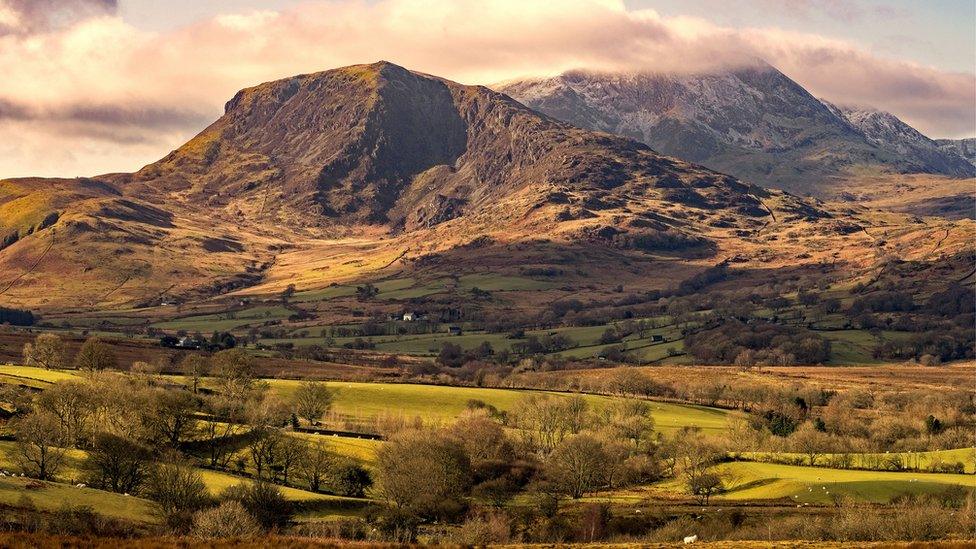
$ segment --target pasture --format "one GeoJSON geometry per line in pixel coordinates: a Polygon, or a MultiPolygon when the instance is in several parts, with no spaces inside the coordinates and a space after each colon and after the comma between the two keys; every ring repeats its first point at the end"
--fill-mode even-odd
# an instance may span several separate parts
{"type": "Polygon", "coordinates": [[[66,505],[90,507],[100,514],[121,519],[139,522],[156,522],[151,512],[150,502],[141,498],[88,488],[80,488],[72,485],[38,481],[32,479],[16,477],[1,477],[0,482],[0,504],[15,506],[22,506],[28,501],[39,510],[54,511],[66,505]]]}
{"type": "MultiPolygon", "coordinates": [[[[447,423],[466,409],[469,401],[479,400],[506,412],[514,411],[521,400],[532,394],[545,394],[566,399],[574,393],[530,391],[526,390],[407,384],[378,383],[329,382],[329,386],[337,391],[333,408],[336,413],[351,416],[361,420],[373,419],[385,414],[398,414],[408,418],[418,417],[430,423],[447,423]]],[[[698,427],[706,431],[717,431],[726,429],[728,418],[737,413],[724,410],[691,405],[660,402],[652,402],[651,407],[656,429],[668,433],[683,427],[698,427]]],[[[294,392],[301,382],[292,380],[268,380],[271,389],[286,398],[294,392]]],[[[590,407],[599,409],[612,402],[614,397],[581,394],[590,407]]]]}
{"type": "Polygon", "coordinates": [[[931,493],[941,491],[952,485],[957,485],[972,489],[976,488],[976,476],[960,474],[938,474],[913,472],[864,471],[750,462],[732,462],[719,465],[718,469],[728,476],[730,488],[720,499],[739,500],[770,499],[790,498],[797,503],[822,504],[832,503],[836,497],[850,497],[857,500],[885,503],[899,495],[911,493],[931,493]]]}

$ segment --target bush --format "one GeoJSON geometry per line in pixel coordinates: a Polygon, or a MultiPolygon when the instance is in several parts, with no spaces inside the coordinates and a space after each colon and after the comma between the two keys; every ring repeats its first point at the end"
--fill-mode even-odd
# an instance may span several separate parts
{"type": "Polygon", "coordinates": [[[225,501],[216,507],[200,511],[194,515],[192,533],[198,537],[208,538],[252,537],[261,533],[261,527],[240,503],[235,501],[225,501]]]}
{"type": "Polygon", "coordinates": [[[510,520],[504,513],[493,513],[488,515],[469,518],[457,529],[453,537],[456,543],[467,546],[486,546],[494,544],[506,544],[511,541],[512,529],[510,520]]]}
{"type": "Polygon", "coordinates": [[[185,532],[192,526],[194,514],[206,506],[210,499],[205,485],[200,475],[191,464],[181,461],[174,461],[159,464],[147,475],[145,495],[154,502],[156,513],[168,527],[177,532],[185,532]]]}
{"type": "Polygon", "coordinates": [[[764,322],[756,322],[747,324],[737,320],[723,320],[716,326],[686,336],[685,346],[689,353],[701,361],[709,364],[767,365],[821,364],[830,359],[830,342],[817,334],[807,330],[792,328],[764,322]]]}
{"type": "Polygon", "coordinates": [[[293,516],[294,510],[291,502],[287,501],[278,486],[265,482],[260,481],[256,482],[244,483],[227,489],[222,496],[223,501],[233,501],[240,504],[262,529],[268,531],[276,529],[280,530],[287,526],[293,516]]]}
{"type": "Polygon", "coordinates": [[[364,497],[366,489],[372,486],[373,482],[372,478],[368,470],[358,464],[352,463],[348,463],[338,467],[333,476],[332,483],[335,492],[340,495],[348,497],[364,497]]]}

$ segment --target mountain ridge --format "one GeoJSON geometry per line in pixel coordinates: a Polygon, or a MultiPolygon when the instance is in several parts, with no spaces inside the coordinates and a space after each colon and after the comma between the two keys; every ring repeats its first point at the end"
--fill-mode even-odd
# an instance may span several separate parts
{"type": "MultiPolygon", "coordinates": [[[[897,217],[884,223],[904,224],[905,238],[892,234],[880,245],[864,228],[872,222],[863,208],[831,206],[760,186],[655,151],[646,144],[621,136],[578,128],[527,108],[508,96],[481,86],[467,86],[381,62],[286,78],[244,89],[228,102],[223,116],[174,152],[132,174],[110,174],[87,180],[11,180],[0,182],[0,238],[17,234],[0,252],[0,272],[13,274],[0,282],[0,301],[20,306],[73,308],[148,307],[165,303],[277,294],[294,285],[306,290],[412,272],[428,278],[444,272],[553,273],[602,292],[625,283],[649,291],[666,287],[708,267],[733,261],[749,269],[871,269],[876,257],[921,255],[917,240],[935,229],[897,217]]],[[[828,109],[818,102],[814,114],[820,116],[828,109]]],[[[805,138],[784,133],[782,139],[805,138]]]]}
{"type": "Polygon", "coordinates": [[[753,182],[793,191],[817,193],[820,181],[844,176],[850,170],[870,165],[903,172],[921,171],[968,177],[976,173],[963,158],[940,149],[938,145],[892,115],[840,108],[818,99],[774,67],[764,63],[757,66],[703,74],[679,75],[656,73],[605,73],[590,71],[570,71],[554,77],[511,81],[494,87],[544,113],[579,126],[620,134],[642,141],[662,153],[686,159],[753,182]]]}

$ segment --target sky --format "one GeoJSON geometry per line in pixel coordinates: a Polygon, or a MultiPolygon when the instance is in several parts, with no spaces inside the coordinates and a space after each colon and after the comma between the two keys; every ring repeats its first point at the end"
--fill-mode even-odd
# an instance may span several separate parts
{"type": "Polygon", "coordinates": [[[868,106],[890,111],[931,137],[970,137],[976,135],[976,1],[965,0],[599,0],[0,0],[0,133],[0,178],[31,175],[68,177],[135,170],[164,156],[221,115],[224,103],[240,88],[277,78],[381,59],[469,84],[486,84],[520,77],[550,75],[572,69],[685,72],[720,70],[764,59],[818,96],[840,105],[868,106]]]}

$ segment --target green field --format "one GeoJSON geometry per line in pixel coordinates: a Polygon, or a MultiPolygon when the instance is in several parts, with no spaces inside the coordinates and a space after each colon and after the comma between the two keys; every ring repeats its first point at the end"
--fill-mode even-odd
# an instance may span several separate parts
{"type": "Polygon", "coordinates": [[[35,367],[6,364],[7,365],[0,365],[0,374],[32,380],[36,380],[46,382],[56,382],[70,380],[78,378],[77,374],[71,372],[59,370],[49,370],[35,367]]]}
{"type": "Polygon", "coordinates": [[[307,433],[288,433],[292,435],[313,442],[324,444],[327,449],[338,456],[349,459],[363,466],[372,466],[376,460],[376,453],[383,442],[376,440],[322,435],[307,433]]]}
{"type": "MultiPolygon", "coordinates": [[[[411,277],[391,279],[374,282],[373,284],[380,292],[374,299],[382,301],[413,299],[454,290],[464,292],[468,292],[474,288],[493,292],[516,291],[532,291],[548,289],[554,287],[556,283],[524,277],[499,275],[491,273],[481,273],[460,276],[456,279],[445,276],[426,281],[418,281],[411,277]]],[[[325,301],[337,298],[355,295],[357,285],[336,285],[321,289],[302,291],[295,294],[294,299],[299,302],[325,301]]]]}
{"type": "MultiPolygon", "coordinates": [[[[337,413],[368,420],[384,414],[399,414],[407,418],[420,417],[428,421],[443,422],[451,420],[464,411],[469,400],[480,400],[504,411],[513,410],[521,399],[539,392],[525,390],[443,386],[416,384],[341,382],[327,382],[336,392],[334,409],[337,413]]],[[[669,432],[685,426],[696,426],[706,430],[721,430],[726,428],[728,418],[738,412],[692,405],[657,402],[651,402],[652,412],[658,430],[669,432]]],[[[0,366],[0,374],[47,381],[58,381],[78,378],[74,373],[21,366],[0,366]]],[[[297,380],[269,379],[270,389],[287,399],[301,383],[297,380]]],[[[613,401],[613,397],[594,395],[581,395],[592,406],[599,408],[613,401]]],[[[573,394],[553,392],[549,393],[563,399],[573,394]]]]}
{"type": "MultiPolygon", "coordinates": [[[[666,326],[668,321],[665,316],[651,319],[663,327],[648,330],[648,336],[640,340],[635,333],[627,337],[620,343],[604,345],[598,343],[609,325],[558,328],[547,330],[528,330],[524,336],[541,338],[558,334],[569,338],[576,343],[574,347],[555,353],[566,357],[583,358],[598,356],[606,347],[622,345],[629,351],[633,351],[644,361],[658,360],[666,356],[668,347],[683,351],[683,343],[677,340],[681,333],[673,326],[666,326]],[[651,339],[651,335],[662,335],[668,341],[655,344],[651,339]]],[[[333,345],[340,346],[362,339],[372,342],[376,350],[421,356],[436,356],[445,342],[459,345],[466,350],[473,349],[487,341],[494,351],[511,350],[513,345],[526,340],[510,338],[508,334],[479,331],[468,331],[455,337],[444,332],[428,334],[394,335],[363,337],[342,337],[331,340],[333,345]]],[[[288,343],[299,346],[306,345],[323,345],[329,342],[328,338],[313,336],[298,338],[264,339],[260,342],[266,345],[288,343]]],[[[306,329],[312,333],[318,333],[316,329],[306,329]]]]}
{"type": "Polygon", "coordinates": [[[226,331],[245,326],[262,323],[269,320],[281,320],[293,314],[290,310],[282,306],[257,306],[239,311],[223,313],[189,316],[168,321],[155,323],[151,326],[159,329],[172,331],[183,330],[192,333],[197,331],[208,334],[214,331],[226,331]]]}
{"type": "MultiPolygon", "coordinates": [[[[337,413],[368,420],[384,414],[400,414],[407,418],[419,417],[430,422],[445,422],[450,421],[465,410],[469,400],[480,400],[503,411],[513,411],[524,397],[539,391],[405,384],[330,382],[329,386],[337,390],[334,409],[337,413]]],[[[724,430],[727,426],[727,421],[735,412],[698,406],[657,402],[652,402],[651,406],[657,429],[664,432],[670,432],[685,426],[696,426],[706,430],[724,430]]],[[[298,386],[300,382],[292,380],[268,380],[272,389],[287,398],[298,386]]],[[[600,408],[613,401],[613,397],[593,395],[581,395],[593,407],[600,408]]],[[[567,393],[547,393],[560,398],[566,398],[573,395],[567,393]]]]}
{"type": "MultiPolygon", "coordinates": [[[[963,463],[966,473],[973,474],[976,470],[976,448],[962,448],[958,449],[918,452],[904,452],[864,454],[850,454],[852,468],[878,468],[877,464],[887,458],[894,457],[899,457],[906,468],[925,469],[935,462],[948,463],[963,463]]],[[[808,456],[791,453],[781,453],[773,454],[761,453],[744,453],[736,455],[745,460],[783,462],[795,460],[808,460],[808,456]]],[[[817,464],[827,463],[833,458],[834,454],[825,454],[817,457],[817,464]]]]}
{"type": "Polygon", "coordinates": [[[909,472],[890,472],[847,470],[748,462],[732,462],[718,466],[734,481],[729,483],[730,491],[722,495],[723,499],[737,500],[789,498],[799,503],[829,503],[833,501],[832,495],[852,497],[859,500],[877,502],[886,502],[901,494],[910,493],[939,492],[953,484],[976,489],[976,476],[955,474],[936,474],[909,472]]]}
{"type": "Polygon", "coordinates": [[[466,291],[476,288],[482,290],[494,292],[499,291],[535,291],[555,288],[556,283],[546,280],[538,280],[525,277],[500,275],[489,273],[462,275],[458,280],[458,289],[466,291]]]}
{"type": "Polygon", "coordinates": [[[26,478],[2,477],[0,481],[0,503],[17,506],[21,505],[25,496],[39,509],[53,511],[65,505],[90,507],[100,514],[127,520],[146,522],[154,522],[150,510],[150,503],[144,499],[88,488],[81,488],[71,485],[48,482],[40,483],[26,478]]]}
{"type": "MultiPolygon", "coordinates": [[[[294,295],[294,300],[300,302],[325,301],[340,297],[346,297],[355,295],[356,291],[356,285],[336,285],[321,289],[298,292],[294,295]]],[[[388,298],[389,294],[414,287],[416,283],[415,279],[411,278],[399,278],[375,282],[374,285],[380,292],[378,299],[388,298]]]]}
{"type": "MultiPolygon", "coordinates": [[[[840,365],[863,364],[876,364],[884,362],[873,357],[873,350],[879,341],[866,330],[852,330],[816,332],[831,342],[831,357],[828,363],[840,365]]],[[[884,340],[904,340],[912,335],[904,332],[885,331],[880,334],[884,340]]]]}

